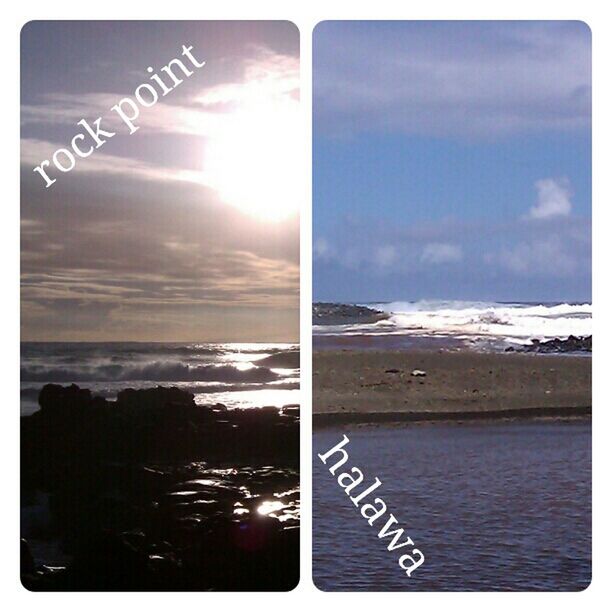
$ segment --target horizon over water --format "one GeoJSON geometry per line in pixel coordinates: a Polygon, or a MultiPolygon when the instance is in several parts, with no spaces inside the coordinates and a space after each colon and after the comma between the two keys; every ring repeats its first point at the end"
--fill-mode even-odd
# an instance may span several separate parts
{"type": "Polygon", "coordinates": [[[139,389],[160,386],[175,386],[194,394],[196,404],[225,404],[229,409],[299,404],[299,345],[295,343],[237,343],[99,342],[39,342],[23,341],[21,345],[21,415],[30,414],[38,409],[37,399],[41,388],[48,383],[67,385],[73,383],[107,399],[114,399],[119,391],[129,387],[139,389]]]}

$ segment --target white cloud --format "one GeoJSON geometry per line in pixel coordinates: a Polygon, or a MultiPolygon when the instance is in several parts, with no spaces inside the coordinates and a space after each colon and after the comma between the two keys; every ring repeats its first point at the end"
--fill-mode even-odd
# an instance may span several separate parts
{"type": "MultiPolygon", "coordinates": [[[[242,80],[215,85],[201,90],[188,99],[179,97],[172,101],[172,92],[167,101],[160,101],[150,108],[142,108],[135,124],[152,133],[202,136],[208,138],[221,136],[235,123],[237,110],[275,104],[289,106],[297,100],[299,89],[299,58],[275,54],[264,48],[259,48],[257,58],[244,61],[242,80]]],[[[102,92],[80,93],[74,94],[56,92],[43,95],[39,104],[26,104],[21,106],[21,122],[23,126],[42,125],[76,125],[83,118],[91,122],[98,117],[102,117],[101,128],[125,133],[125,125],[116,113],[110,111],[111,107],[124,97],[133,97],[132,92],[114,93],[102,92]]]]}
{"type": "Polygon", "coordinates": [[[313,249],[315,258],[324,259],[329,258],[332,254],[332,249],[328,242],[325,238],[319,238],[314,242],[313,249]]]}
{"type": "Polygon", "coordinates": [[[285,102],[288,96],[296,101],[299,96],[299,59],[291,56],[276,54],[265,48],[257,48],[258,55],[256,59],[245,60],[244,77],[243,81],[232,83],[224,83],[209,88],[203,91],[195,98],[196,102],[204,107],[214,110],[232,109],[236,104],[251,105],[259,103],[268,103],[272,100],[285,102]]]}
{"type": "MultiPolygon", "coordinates": [[[[201,89],[188,99],[177,97],[175,105],[160,101],[151,108],[143,108],[135,123],[147,134],[162,134],[171,147],[180,141],[167,139],[171,134],[201,137],[187,154],[177,156],[176,167],[161,167],[144,159],[135,159],[129,152],[124,156],[110,154],[113,144],[83,160],[78,159],[77,168],[83,172],[98,173],[127,174],[145,179],[188,181],[202,184],[216,191],[222,201],[256,217],[278,221],[296,214],[300,199],[295,197],[295,186],[301,181],[299,107],[299,58],[274,53],[264,48],[258,48],[256,57],[243,62],[242,79],[201,89]]],[[[30,127],[40,125],[75,125],[77,133],[83,131],[76,123],[83,117],[91,123],[100,116],[103,129],[125,134],[127,129],[116,113],[108,111],[123,95],[93,92],[86,95],[55,93],[44,96],[41,103],[22,106],[22,125],[30,127]]],[[[22,163],[37,166],[58,148],[68,146],[30,137],[22,140],[22,163]]],[[[51,167],[49,176],[56,178],[51,167]]]]}
{"type": "Polygon", "coordinates": [[[457,245],[449,243],[430,243],[425,246],[421,255],[421,262],[431,264],[440,264],[458,262],[463,258],[463,253],[461,247],[457,245]]]}
{"type": "Polygon", "coordinates": [[[374,256],[374,260],[380,268],[387,268],[393,265],[397,261],[398,255],[397,251],[395,247],[391,245],[383,245],[376,250],[374,256]]]}
{"type": "Polygon", "coordinates": [[[502,267],[517,275],[528,276],[550,275],[557,277],[571,276],[577,270],[577,262],[564,246],[557,236],[539,239],[535,238],[530,242],[522,242],[509,249],[502,249],[497,260],[502,267]]]}
{"type": "MultiPolygon", "coordinates": [[[[174,181],[185,181],[202,184],[202,178],[200,174],[194,171],[182,170],[164,167],[131,158],[97,152],[85,160],[78,160],[73,172],[83,172],[135,176],[147,180],[174,181]]],[[[54,143],[25,137],[21,142],[21,163],[37,167],[43,159],[50,159],[54,151],[65,146],[59,143],[54,143]]],[[[40,184],[41,188],[45,185],[41,178],[40,184]]]]}
{"type": "Polygon", "coordinates": [[[528,217],[534,219],[544,219],[557,216],[569,216],[572,206],[570,199],[569,181],[566,179],[556,179],[548,178],[536,181],[535,186],[537,193],[537,204],[530,209],[528,217]]]}

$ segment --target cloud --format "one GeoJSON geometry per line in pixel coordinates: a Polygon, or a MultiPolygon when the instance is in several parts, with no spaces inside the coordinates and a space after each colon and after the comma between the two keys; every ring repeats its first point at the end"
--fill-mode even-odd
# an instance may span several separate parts
{"type": "MultiPolygon", "coordinates": [[[[119,134],[129,133],[125,124],[116,112],[111,112],[110,108],[125,97],[132,97],[128,92],[120,93],[93,92],[84,94],[50,93],[41,97],[39,104],[21,105],[21,123],[23,127],[58,126],[74,126],[74,134],[84,129],[76,124],[82,119],[86,119],[92,126],[97,118],[102,117],[101,128],[119,134]]],[[[221,131],[222,115],[194,106],[175,104],[159,101],[152,108],[140,108],[140,115],[133,123],[151,134],[164,134],[210,136],[221,131]]]]}
{"type": "Polygon", "coordinates": [[[283,341],[295,339],[299,325],[299,226],[295,183],[284,203],[291,213],[265,222],[261,211],[254,216],[250,203],[232,201],[222,193],[224,186],[240,184],[241,194],[257,195],[265,212],[277,168],[269,160],[275,152],[290,164],[287,150],[276,151],[273,129],[290,139],[293,133],[280,127],[297,107],[299,67],[295,34],[283,33],[287,26],[241,24],[211,27],[212,35],[206,36],[206,25],[176,24],[161,28],[154,42],[137,23],[107,32],[84,24],[57,24],[27,30],[24,53],[21,128],[21,212],[22,338],[26,340],[283,341]],[[176,50],[176,35],[189,32],[207,66],[149,108],[141,108],[136,124],[141,128],[132,136],[111,107],[149,78],[144,68],[167,61],[166,49],[176,50]],[[76,123],[83,118],[92,123],[101,116],[101,128],[117,133],[85,160],[78,157],[75,169],[66,175],[50,169],[58,180],[47,190],[33,168],[70,143],[73,136],[84,129],[76,123]],[[69,52],[51,42],[62,37],[84,41],[85,59],[73,60],[69,52]],[[246,116],[256,118],[259,138],[243,133],[241,150],[228,141],[228,135],[239,137],[246,116]],[[211,174],[212,158],[221,158],[225,167],[211,174]],[[253,167],[269,172],[262,179],[253,167]]]}
{"type": "Polygon", "coordinates": [[[277,224],[261,223],[220,202],[215,192],[203,186],[181,182],[142,181],[140,177],[120,174],[111,182],[102,174],[77,173],[52,193],[43,189],[25,167],[22,180],[22,218],[21,236],[22,320],[25,339],[174,339],[239,338],[241,333],[252,340],[289,337],[281,322],[297,309],[299,290],[299,224],[296,217],[277,224]],[[277,325],[271,319],[264,330],[264,323],[274,312],[280,317],[277,325]],[[223,324],[219,312],[226,311],[228,323],[223,324]],[[258,321],[250,313],[260,312],[258,321]]]}
{"type": "Polygon", "coordinates": [[[559,22],[324,22],[316,28],[314,44],[314,106],[316,126],[324,134],[342,136],[368,132],[381,132],[464,138],[495,138],[516,134],[545,132],[550,130],[572,132],[589,129],[591,106],[591,66],[590,33],[584,23],[559,22]]]}
{"type": "MultiPolygon", "coordinates": [[[[242,64],[242,79],[203,88],[188,97],[183,96],[173,99],[176,94],[174,90],[150,108],[140,108],[140,115],[134,122],[149,133],[204,136],[209,137],[222,134],[233,121],[233,114],[242,107],[250,107],[256,104],[271,104],[288,99],[296,101],[299,95],[299,59],[294,57],[276,54],[263,47],[259,47],[254,50],[256,57],[245,58],[242,64]]],[[[73,125],[81,129],[76,123],[83,118],[91,122],[102,116],[101,128],[124,133],[128,130],[117,113],[109,110],[124,97],[134,97],[130,91],[119,93],[100,92],[74,93],[53,92],[41,96],[37,104],[25,104],[21,106],[21,123],[23,127],[47,125],[73,125]]]]}
{"type": "MultiPolygon", "coordinates": [[[[74,168],[70,173],[70,177],[75,173],[88,173],[122,175],[138,178],[144,180],[173,181],[185,181],[197,183],[202,183],[201,175],[197,172],[153,164],[140,160],[97,151],[85,160],[78,159],[74,168]]],[[[30,138],[22,138],[21,143],[21,164],[32,168],[40,164],[43,159],[50,159],[56,150],[66,145],[30,138]]],[[[45,189],[45,180],[39,177],[38,181],[41,189],[45,189]]],[[[51,175],[57,178],[60,173],[54,173],[48,170],[51,175]]],[[[53,185],[50,189],[57,189],[53,185]]]]}
{"type": "Polygon", "coordinates": [[[388,269],[396,263],[398,257],[398,253],[396,248],[392,245],[382,245],[375,250],[374,256],[374,260],[377,266],[378,266],[382,269],[388,269]]]}
{"type": "Polygon", "coordinates": [[[568,277],[575,273],[579,264],[574,254],[562,244],[561,240],[556,236],[549,236],[539,239],[535,239],[530,242],[522,242],[511,248],[503,248],[498,257],[492,258],[513,274],[521,276],[540,276],[544,275],[556,277],[568,277]]]}
{"type": "Polygon", "coordinates": [[[537,193],[537,204],[530,209],[528,217],[534,219],[545,219],[557,216],[567,216],[571,213],[572,205],[570,199],[570,192],[569,181],[566,179],[556,179],[548,178],[536,181],[535,186],[537,193]]]}
{"type": "Polygon", "coordinates": [[[392,222],[353,215],[350,219],[341,219],[333,229],[334,249],[314,259],[315,299],[369,301],[440,298],[447,299],[537,300],[546,299],[590,299],[591,273],[591,219],[577,216],[555,216],[538,223],[520,218],[507,221],[447,219],[435,221],[392,222]],[[381,263],[391,261],[393,266],[383,267],[381,263]]]}
{"type": "MultiPolygon", "coordinates": [[[[253,57],[242,60],[242,78],[200,89],[187,96],[177,97],[170,104],[165,97],[150,108],[143,108],[135,123],[142,129],[134,136],[128,136],[126,127],[117,114],[108,110],[125,95],[96,92],[81,94],[52,93],[42,96],[39,104],[22,105],[22,126],[26,134],[22,139],[22,163],[34,168],[60,148],[66,147],[72,136],[84,130],[76,123],[84,118],[91,123],[101,116],[101,128],[117,133],[85,159],[78,158],[74,171],[136,176],[144,180],[185,181],[206,185],[218,191],[224,201],[247,212],[277,220],[295,213],[298,205],[294,190],[301,179],[299,109],[299,61],[296,57],[279,54],[258,46],[253,57]],[[62,136],[52,140],[31,135],[50,131],[62,129],[62,136]],[[133,148],[138,137],[148,139],[144,147],[133,148]],[[178,154],[169,160],[167,150],[175,150],[178,154]],[[161,163],[150,151],[156,151],[161,163]]],[[[52,178],[68,179],[51,167],[46,170],[52,178]]]]}
{"type": "Polygon", "coordinates": [[[463,258],[463,253],[461,247],[457,245],[448,243],[429,243],[424,248],[421,257],[421,262],[431,264],[437,264],[454,263],[459,261],[463,258]]]}
{"type": "Polygon", "coordinates": [[[331,257],[333,254],[333,249],[325,238],[319,238],[314,242],[313,249],[313,257],[316,258],[323,259],[331,257]]]}
{"type": "Polygon", "coordinates": [[[218,112],[231,111],[235,109],[237,105],[250,105],[261,102],[266,103],[276,100],[285,100],[287,96],[294,100],[299,99],[299,60],[295,57],[275,53],[265,48],[259,47],[255,49],[256,58],[247,58],[244,63],[244,77],[242,81],[222,84],[208,88],[195,96],[194,101],[205,108],[218,112]]]}

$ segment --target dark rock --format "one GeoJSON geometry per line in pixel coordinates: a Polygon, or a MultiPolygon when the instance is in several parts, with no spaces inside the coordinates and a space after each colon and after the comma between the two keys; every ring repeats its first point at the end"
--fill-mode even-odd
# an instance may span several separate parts
{"type": "Polygon", "coordinates": [[[91,405],[92,398],[91,393],[88,389],[81,389],[75,384],[65,387],[55,384],[47,384],[41,390],[39,396],[39,404],[41,408],[41,412],[44,417],[65,419],[80,416],[83,410],[88,409],[91,405]]]}
{"type": "Polygon", "coordinates": [[[192,395],[177,388],[127,389],[119,393],[116,402],[103,400],[76,386],[46,385],[41,392],[41,411],[21,419],[21,467],[22,499],[30,499],[37,490],[48,494],[48,535],[61,540],[62,548],[73,560],[60,571],[35,566],[26,544],[22,544],[22,582],[31,590],[287,590],[296,585],[299,567],[299,533],[296,515],[299,501],[299,406],[229,411],[224,405],[197,406],[192,395]],[[262,502],[280,500],[288,509],[283,522],[272,516],[261,516],[258,510],[262,502]]]}
{"type": "Polygon", "coordinates": [[[176,406],[187,406],[191,407],[195,406],[194,398],[193,394],[182,390],[176,387],[163,387],[159,386],[154,388],[136,390],[130,388],[120,391],[117,395],[117,404],[121,407],[125,407],[137,410],[154,410],[171,405],[176,406]]]}
{"type": "MultiPolygon", "coordinates": [[[[592,336],[586,336],[578,337],[571,335],[565,339],[554,338],[548,341],[541,341],[535,338],[531,340],[531,345],[515,349],[516,351],[523,352],[548,353],[588,352],[592,352],[592,336]]],[[[513,347],[508,347],[507,351],[513,347]]]]}
{"type": "Polygon", "coordinates": [[[32,574],[35,570],[35,565],[34,560],[26,540],[22,538],[20,541],[20,568],[21,574],[32,574]]]}
{"type": "Polygon", "coordinates": [[[313,324],[318,325],[333,325],[354,324],[359,323],[363,324],[372,323],[389,318],[389,314],[367,307],[347,304],[327,303],[320,303],[313,303],[313,324]]]}
{"type": "Polygon", "coordinates": [[[294,417],[299,418],[300,414],[300,406],[298,405],[286,405],[282,407],[282,414],[294,417]]]}

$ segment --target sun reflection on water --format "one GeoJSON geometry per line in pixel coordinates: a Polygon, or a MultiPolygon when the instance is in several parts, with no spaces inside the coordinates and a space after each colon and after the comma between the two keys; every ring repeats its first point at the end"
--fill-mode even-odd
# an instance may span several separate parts
{"type": "Polygon", "coordinates": [[[277,512],[285,507],[285,504],[279,501],[264,501],[257,509],[257,513],[264,515],[273,515],[273,513],[277,512]]]}

